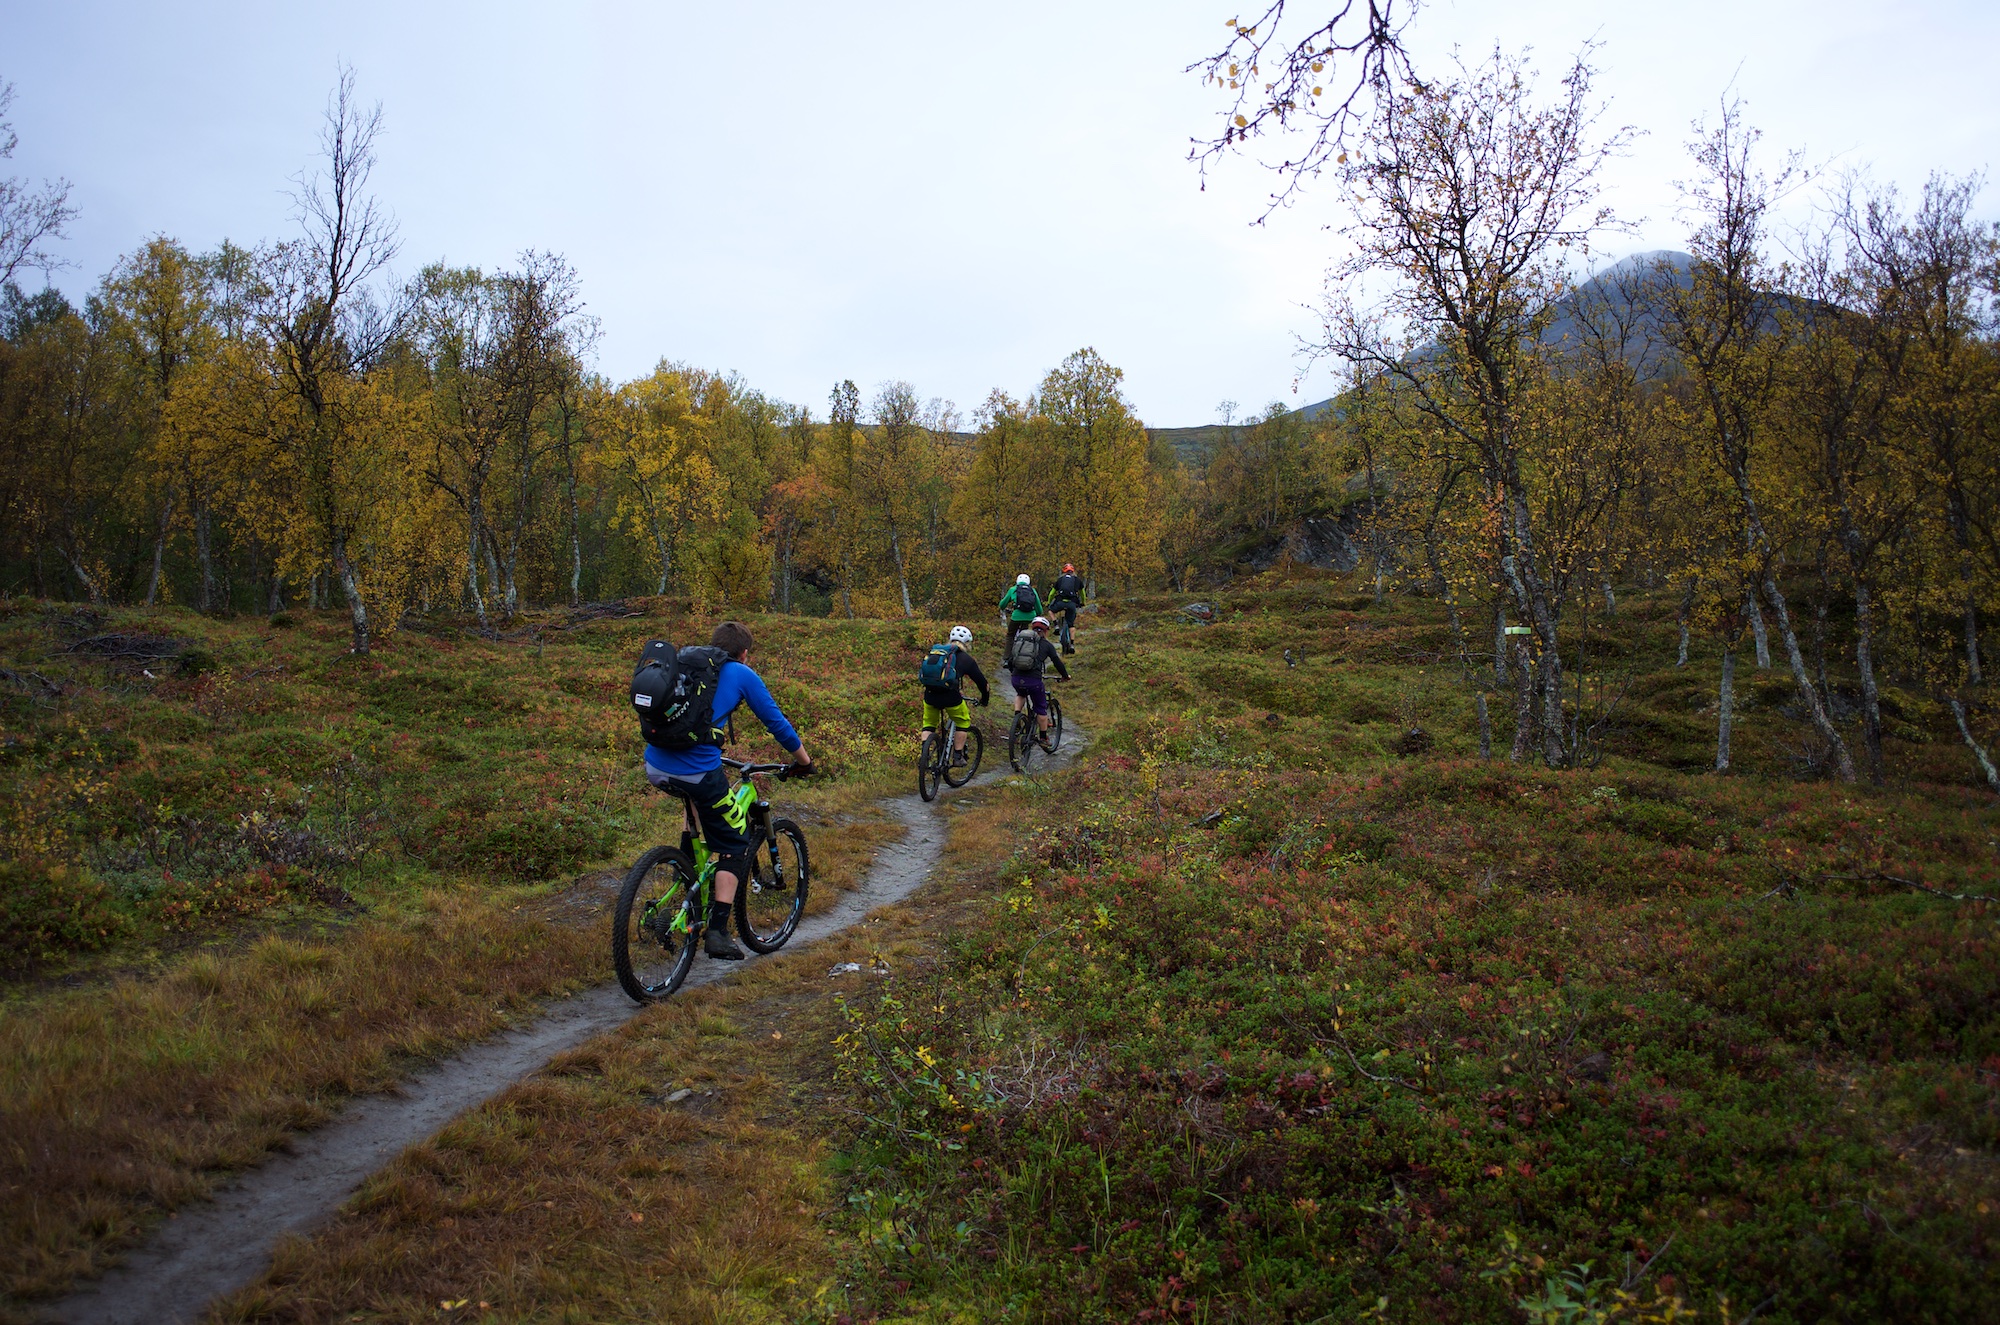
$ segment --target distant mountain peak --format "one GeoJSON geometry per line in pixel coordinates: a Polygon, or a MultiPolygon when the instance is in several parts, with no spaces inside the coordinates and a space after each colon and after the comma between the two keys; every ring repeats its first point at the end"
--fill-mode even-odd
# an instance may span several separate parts
{"type": "Polygon", "coordinates": [[[1695,261],[1692,255],[1678,250],[1662,249],[1642,251],[1627,255],[1593,274],[1591,280],[1601,280],[1614,275],[1655,272],[1664,266],[1679,274],[1684,274],[1691,270],[1695,261]]]}

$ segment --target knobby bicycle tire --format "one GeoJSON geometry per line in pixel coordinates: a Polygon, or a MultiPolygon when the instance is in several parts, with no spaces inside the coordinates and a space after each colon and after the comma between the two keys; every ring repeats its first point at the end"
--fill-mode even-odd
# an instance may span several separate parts
{"type": "Polygon", "coordinates": [[[918,787],[920,798],[927,803],[933,801],[938,793],[939,783],[943,776],[943,771],[939,765],[940,748],[944,743],[937,734],[926,735],[922,740],[917,761],[918,787]]]}
{"type": "Polygon", "coordinates": [[[1016,772],[1026,774],[1030,772],[1037,755],[1044,752],[1038,738],[1036,715],[1030,709],[1016,715],[1009,733],[1008,748],[1010,764],[1016,772]]]}
{"type": "Polygon", "coordinates": [[[643,855],[624,879],[613,916],[612,955],[614,971],[625,992],[637,1002],[647,1003],[670,996],[681,984],[692,966],[697,930],[689,904],[695,896],[695,871],[691,859],[675,847],[656,846],[643,855]],[[685,915],[688,923],[678,930],[672,927],[676,917],[685,915]]]}
{"type": "Polygon", "coordinates": [[[947,762],[943,773],[944,783],[954,788],[963,787],[977,775],[983,756],[984,737],[979,725],[975,724],[965,729],[967,736],[967,763],[961,768],[947,762]]]}
{"type": "Polygon", "coordinates": [[[803,914],[809,892],[810,860],[804,833],[794,821],[779,817],[752,837],[749,876],[740,881],[735,911],[738,932],[746,946],[759,954],[775,952],[790,940],[803,914]]]}
{"type": "Polygon", "coordinates": [[[1051,720],[1048,743],[1043,749],[1052,754],[1060,748],[1063,734],[1063,717],[1060,702],[1052,693],[1048,698],[1051,720]]]}

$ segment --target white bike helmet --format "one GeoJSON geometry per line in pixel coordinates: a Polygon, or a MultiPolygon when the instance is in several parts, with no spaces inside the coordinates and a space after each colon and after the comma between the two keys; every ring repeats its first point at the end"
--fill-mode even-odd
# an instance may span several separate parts
{"type": "Polygon", "coordinates": [[[1031,623],[1031,627],[1038,631],[1046,631],[1051,629],[1051,623],[1048,618],[1041,616],[1036,616],[1031,623]]]}
{"type": "Polygon", "coordinates": [[[958,645],[970,645],[974,637],[969,628],[962,626],[954,626],[949,633],[949,642],[958,645]]]}
{"type": "Polygon", "coordinates": [[[1026,573],[1017,574],[1016,584],[1021,585],[1027,585],[1031,584],[1030,576],[1026,573]]]}

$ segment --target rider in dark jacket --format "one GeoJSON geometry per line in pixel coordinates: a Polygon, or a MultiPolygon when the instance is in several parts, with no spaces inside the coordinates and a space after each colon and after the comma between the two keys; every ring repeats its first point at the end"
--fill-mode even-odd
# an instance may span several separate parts
{"type": "Polygon", "coordinates": [[[1074,564],[1064,563],[1062,575],[1055,581],[1048,608],[1060,619],[1059,636],[1062,654],[1073,654],[1072,635],[1077,613],[1083,603],[1084,581],[1075,572],[1074,564]]]}
{"type": "Polygon", "coordinates": [[[1024,642],[1008,645],[1009,681],[1016,694],[1015,708],[1018,712],[1025,703],[1037,716],[1039,729],[1046,734],[1051,722],[1043,673],[1046,666],[1052,662],[1064,682],[1069,679],[1069,673],[1056,648],[1048,639],[1050,624],[1046,618],[1038,616],[1032,620],[1031,629],[1034,645],[1032,649],[1024,642]],[[1029,659],[1025,666],[1016,661],[1020,654],[1027,654],[1029,659]]]}

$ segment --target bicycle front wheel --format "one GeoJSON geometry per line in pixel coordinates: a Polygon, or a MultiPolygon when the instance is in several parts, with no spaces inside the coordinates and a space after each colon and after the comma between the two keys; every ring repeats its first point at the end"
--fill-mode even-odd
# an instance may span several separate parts
{"type": "Polygon", "coordinates": [[[967,737],[966,752],[966,763],[961,766],[948,763],[943,775],[946,783],[955,788],[964,786],[977,774],[983,757],[984,735],[977,723],[965,729],[967,737]]]}
{"type": "Polygon", "coordinates": [[[640,1004],[655,1001],[673,993],[684,980],[693,962],[695,873],[691,859],[674,847],[658,846],[647,852],[625,877],[613,915],[612,954],[615,974],[627,994],[640,1004]]]}
{"type": "Polygon", "coordinates": [[[927,803],[933,801],[938,793],[941,772],[939,755],[942,742],[938,735],[926,735],[922,740],[917,760],[918,788],[921,799],[927,803]]]}
{"type": "Polygon", "coordinates": [[[1047,734],[1046,750],[1051,753],[1060,748],[1064,727],[1062,711],[1059,700],[1052,694],[1048,699],[1051,721],[1047,734]]]}
{"type": "Polygon", "coordinates": [[[793,934],[803,914],[808,895],[810,866],[805,836],[796,822],[780,817],[753,838],[748,879],[741,880],[735,910],[738,931],[746,946],[758,953],[771,953],[782,947],[793,934]]]}

